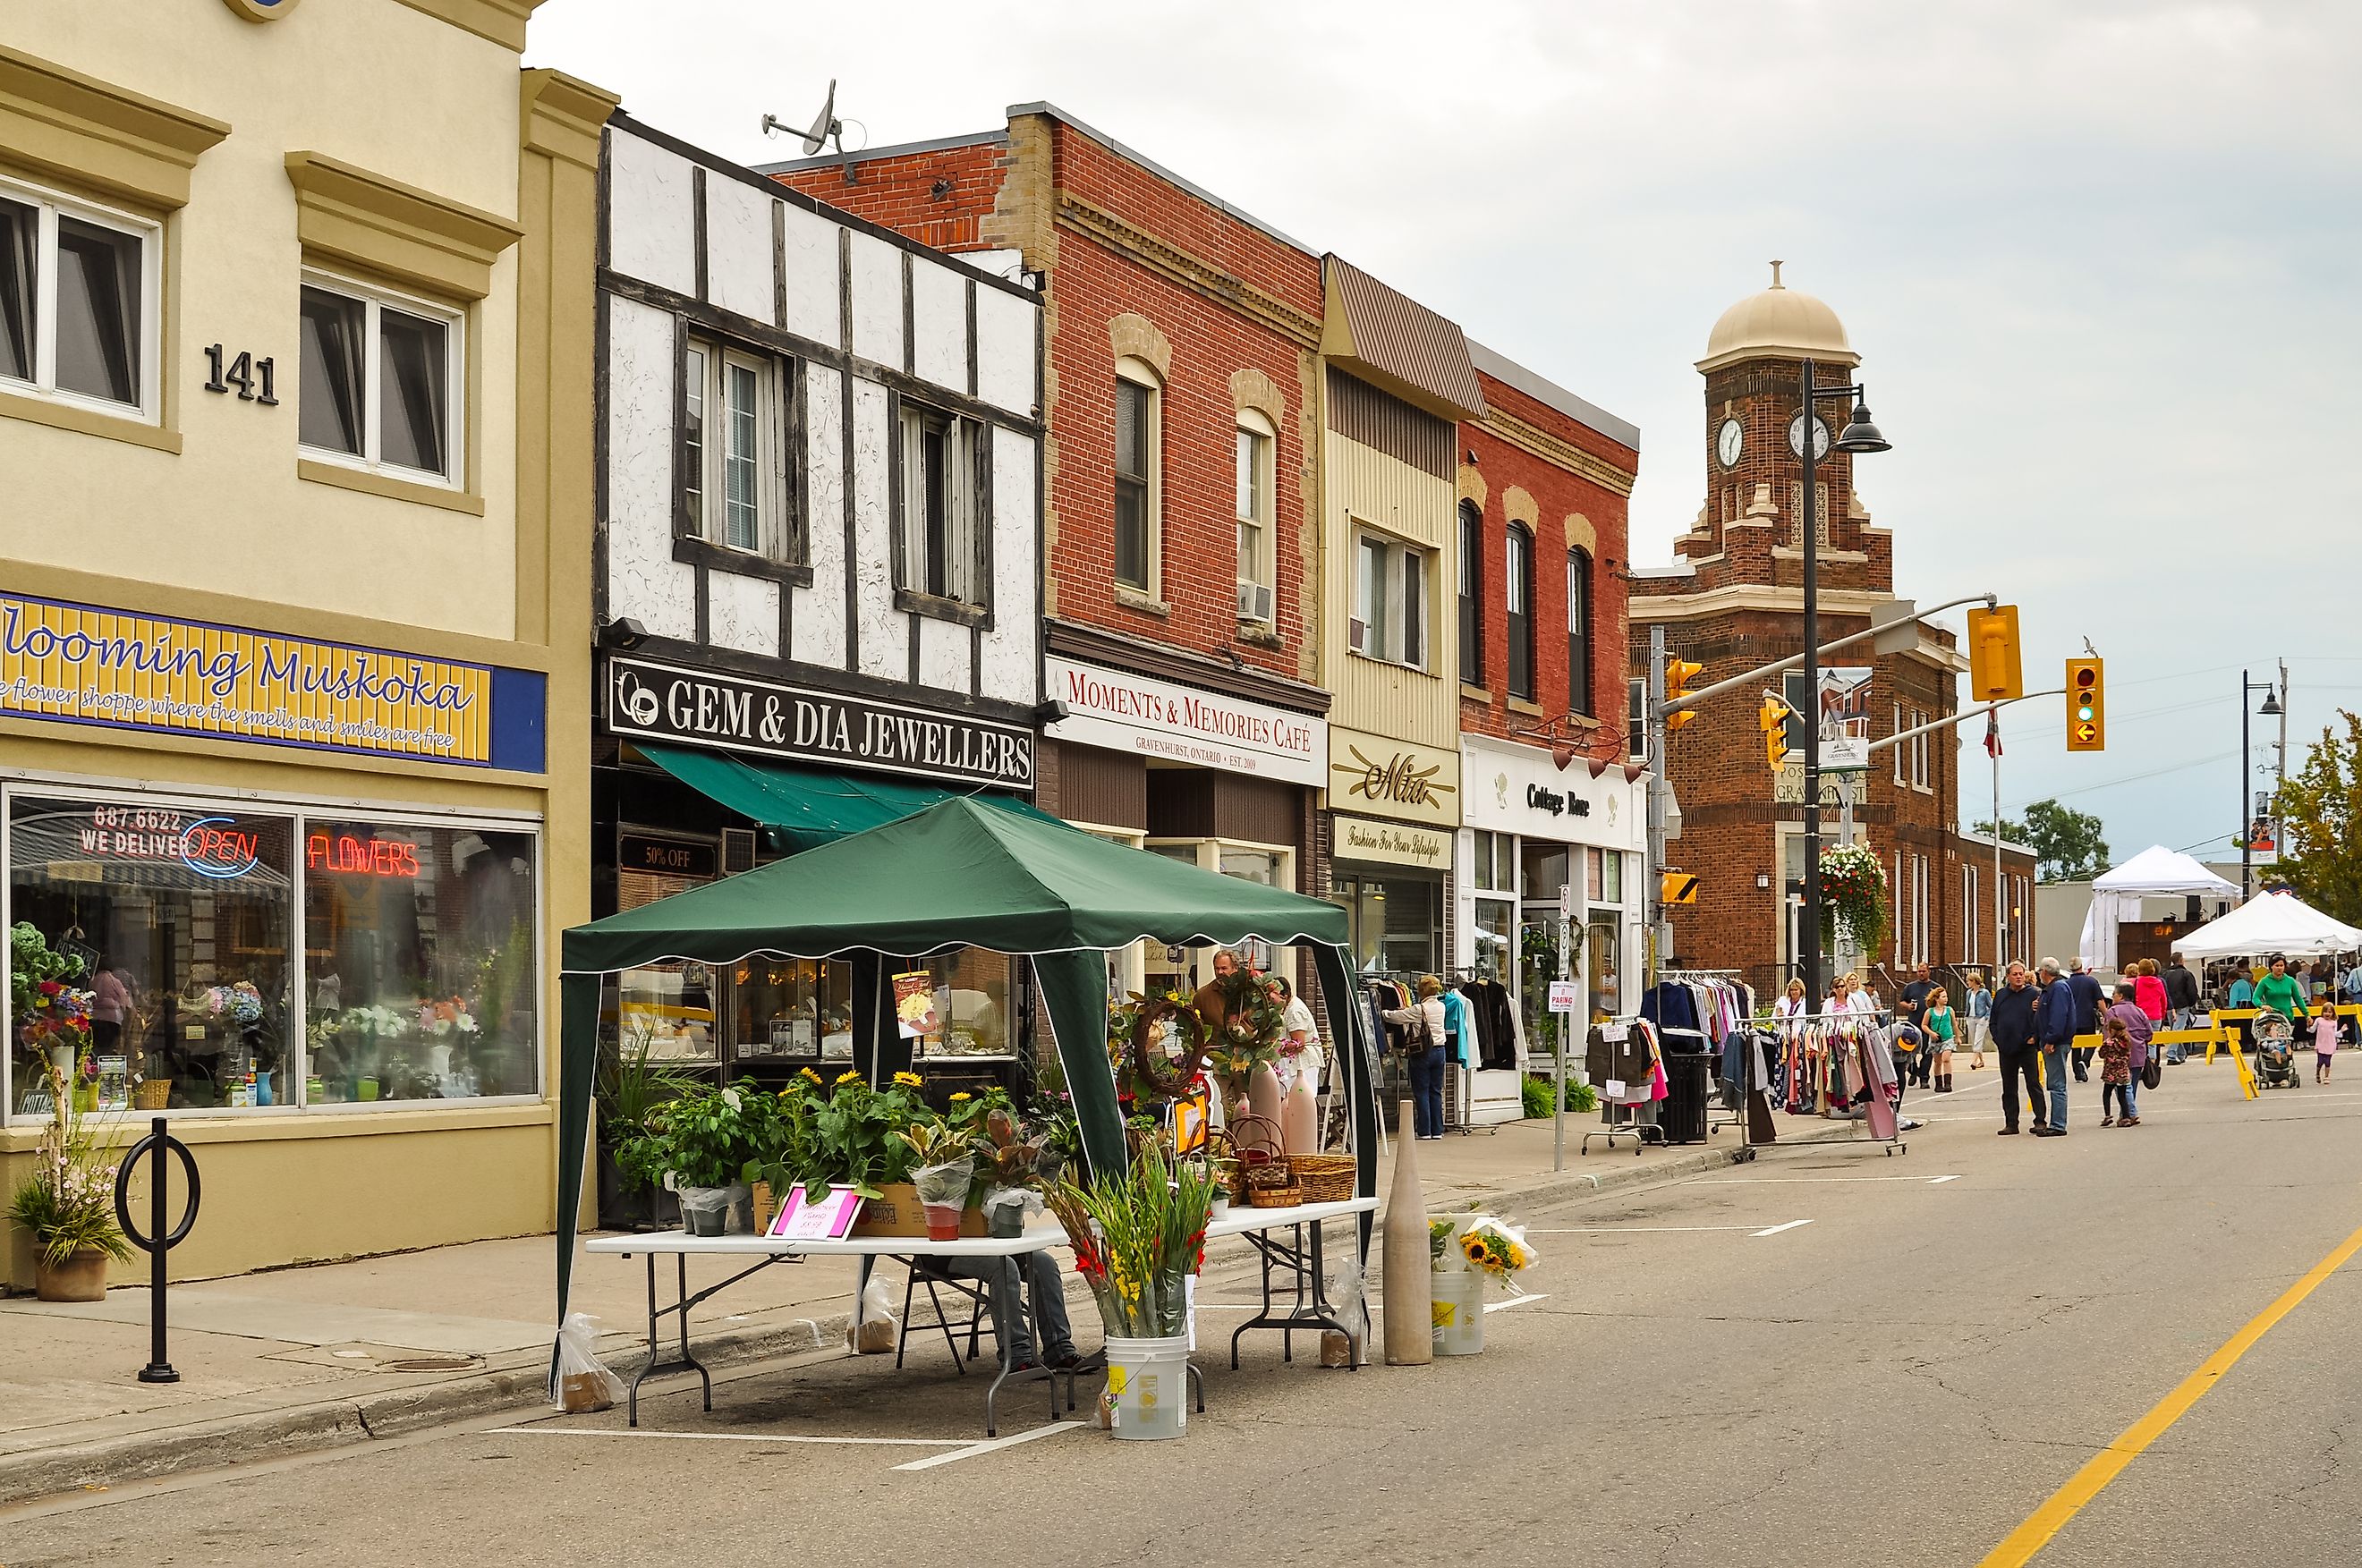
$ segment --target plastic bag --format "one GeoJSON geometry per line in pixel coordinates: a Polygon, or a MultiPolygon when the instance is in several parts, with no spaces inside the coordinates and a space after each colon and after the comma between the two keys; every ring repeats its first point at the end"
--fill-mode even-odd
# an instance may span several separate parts
{"type": "Polygon", "coordinates": [[[884,1278],[873,1274],[863,1288],[853,1320],[848,1325],[847,1335],[848,1346],[857,1354],[890,1354],[897,1347],[898,1327],[884,1278]]]}
{"type": "Polygon", "coordinates": [[[922,1205],[965,1207],[966,1194],[973,1178],[974,1165],[972,1157],[963,1157],[958,1159],[913,1170],[911,1178],[922,1205]]]}
{"type": "Polygon", "coordinates": [[[728,1234],[751,1234],[753,1226],[751,1186],[742,1182],[711,1188],[679,1185],[674,1189],[681,1208],[684,1228],[692,1235],[719,1235],[728,1234]]]}
{"type": "Polygon", "coordinates": [[[624,1396],[624,1381],[596,1358],[595,1348],[598,1328],[597,1319],[578,1311],[567,1317],[558,1334],[557,1360],[557,1390],[552,1404],[566,1413],[584,1413],[606,1410],[624,1396]]]}
{"type": "Polygon", "coordinates": [[[1354,1255],[1332,1261],[1328,1273],[1325,1294],[1335,1320],[1349,1326],[1350,1333],[1327,1329],[1322,1334],[1320,1365],[1325,1367],[1349,1368],[1363,1363],[1370,1330],[1365,1267],[1355,1248],[1354,1255]]]}
{"type": "Polygon", "coordinates": [[[1465,1227],[1459,1243],[1469,1265],[1500,1282],[1513,1296],[1526,1294],[1516,1276],[1538,1261],[1538,1255],[1525,1240],[1525,1226],[1510,1224],[1488,1215],[1465,1227]]]}
{"type": "Polygon", "coordinates": [[[1044,1205],[1041,1194],[1033,1190],[1021,1188],[995,1188],[987,1192],[981,1202],[988,1234],[1005,1237],[1021,1234],[1030,1218],[1043,1212],[1044,1205]]]}

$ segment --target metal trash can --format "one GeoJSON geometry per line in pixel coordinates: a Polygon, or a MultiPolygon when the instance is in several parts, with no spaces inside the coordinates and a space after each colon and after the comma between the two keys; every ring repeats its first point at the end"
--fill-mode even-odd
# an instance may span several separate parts
{"type": "Polygon", "coordinates": [[[1666,1142],[1676,1144],[1703,1143],[1708,1139],[1708,1107],[1714,1054],[1706,1051],[1679,1051],[1669,1047],[1663,1050],[1661,1058],[1667,1079],[1667,1098],[1658,1106],[1660,1123],[1666,1142]]]}

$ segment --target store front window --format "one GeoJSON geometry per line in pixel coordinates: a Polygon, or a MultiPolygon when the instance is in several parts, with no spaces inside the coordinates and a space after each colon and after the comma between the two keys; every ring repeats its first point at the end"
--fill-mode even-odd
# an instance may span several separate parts
{"type": "Polygon", "coordinates": [[[742,1063],[784,1058],[797,1063],[822,1060],[850,1061],[853,1057],[851,966],[844,962],[757,956],[733,965],[735,1029],[734,1058],[742,1063]]]}
{"type": "Polygon", "coordinates": [[[913,1059],[1008,1057],[1015,1050],[1011,1010],[1012,961],[1007,955],[971,947],[956,952],[907,963],[894,972],[899,996],[902,976],[924,973],[933,1007],[930,1028],[911,1041],[913,1059]]]}
{"type": "MultiPolygon", "coordinates": [[[[243,804],[58,795],[9,791],[6,924],[28,926],[47,949],[83,960],[77,986],[94,992],[90,1059],[108,1105],[149,1110],[282,1112],[352,1102],[463,1099],[538,1092],[537,837],[529,830],[244,807],[243,804]]],[[[21,1040],[12,1040],[6,1093],[12,1114],[38,1113],[42,1075],[21,1040]]]]}
{"type": "Polygon", "coordinates": [[[1439,879],[1421,878],[1414,874],[1361,875],[1341,869],[1334,874],[1331,899],[1346,909],[1353,959],[1358,968],[1413,975],[1440,971],[1443,883],[1439,879]]]}

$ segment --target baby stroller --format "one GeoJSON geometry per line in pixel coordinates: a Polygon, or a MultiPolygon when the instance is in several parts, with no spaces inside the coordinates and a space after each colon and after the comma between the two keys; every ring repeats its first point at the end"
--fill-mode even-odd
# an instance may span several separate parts
{"type": "Polygon", "coordinates": [[[2273,1008],[2259,1009],[2251,1022],[2256,1072],[2260,1088],[2301,1087],[2295,1068],[2294,1024],[2289,1016],[2273,1008]]]}

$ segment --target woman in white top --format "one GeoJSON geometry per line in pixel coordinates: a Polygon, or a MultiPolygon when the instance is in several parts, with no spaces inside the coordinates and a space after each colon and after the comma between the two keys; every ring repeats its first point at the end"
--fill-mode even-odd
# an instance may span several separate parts
{"type": "Polygon", "coordinates": [[[1795,1022],[1810,1013],[1810,1007],[1804,981],[1793,977],[1788,982],[1784,993],[1773,1005],[1773,1015],[1783,1039],[1793,1038],[1802,1025],[1795,1022]]]}
{"type": "Polygon", "coordinates": [[[1275,975],[1268,981],[1283,1006],[1284,1020],[1280,1056],[1275,1065],[1284,1091],[1291,1089],[1297,1077],[1308,1077],[1316,1094],[1322,1087],[1323,1053],[1313,1013],[1285,977],[1275,975]]]}
{"type": "Polygon", "coordinates": [[[1381,1010],[1384,1022],[1409,1026],[1407,1050],[1413,1097],[1414,1135],[1419,1141],[1438,1141],[1443,1136],[1443,1065],[1446,1012],[1440,999],[1442,988],[1440,979],[1429,974],[1417,981],[1417,1000],[1411,1007],[1381,1010]]]}

